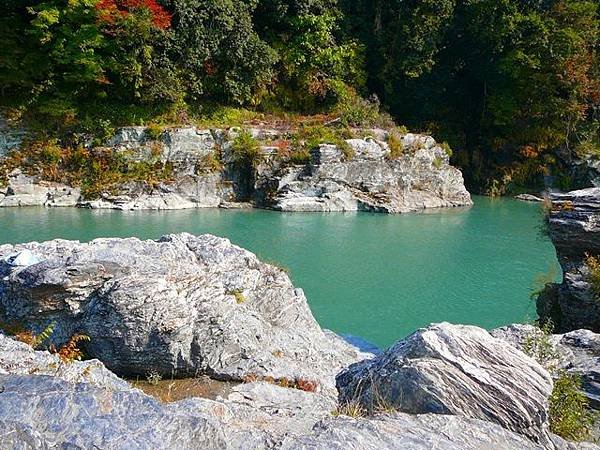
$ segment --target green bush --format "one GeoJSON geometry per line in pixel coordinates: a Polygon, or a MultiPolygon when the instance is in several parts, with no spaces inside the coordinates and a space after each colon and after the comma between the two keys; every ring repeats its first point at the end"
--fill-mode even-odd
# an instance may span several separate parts
{"type": "Polygon", "coordinates": [[[600,258],[587,255],[585,261],[585,263],[589,271],[587,279],[590,284],[592,293],[597,297],[600,298],[600,258]]]}
{"type": "Polygon", "coordinates": [[[292,151],[289,157],[289,161],[291,164],[300,165],[305,165],[309,163],[310,163],[311,156],[310,158],[310,153],[307,149],[301,149],[296,151],[292,151]]]}
{"type": "Polygon", "coordinates": [[[395,133],[391,132],[388,137],[387,141],[390,151],[389,158],[394,159],[400,158],[404,153],[404,149],[402,141],[400,137],[395,133]]]}
{"type": "Polygon", "coordinates": [[[151,124],[146,128],[145,133],[146,137],[150,140],[155,141],[159,139],[163,133],[163,127],[157,124],[151,124]]]}
{"type": "Polygon", "coordinates": [[[566,439],[576,441],[586,440],[589,436],[595,417],[590,411],[588,401],[584,394],[581,391],[581,377],[578,375],[561,372],[555,380],[553,390],[549,400],[549,408],[550,430],[554,433],[566,439]]]}
{"type": "Polygon", "coordinates": [[[232,143],[231,149],[234,162],[240,166],[245,166],[255,168],[263,160],[263,154],[257,140],[249,132],[244,130],[237,134],[232,143]]]}
{"type": "Polygon", "coordinates": [[[453,151],[451,147],[448,143],[448,142],[443,141],[440,145],[440,146],[445,152],[448,156],[448,157],[452,157],[453,153],[453,151]]]}

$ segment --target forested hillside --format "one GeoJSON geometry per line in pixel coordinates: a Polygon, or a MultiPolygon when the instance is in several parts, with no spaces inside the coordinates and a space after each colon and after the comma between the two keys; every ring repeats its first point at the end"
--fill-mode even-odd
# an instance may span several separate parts
{"type": "Polygon", "coordinates": [[[471,188],[495,195],[540,183],[543,175],[555,175],[558,185],[570,186],[568,165],[573,158],[599,154],[600,65],[598,61],[599,5],[597,0],[75,0],[24,1],[0,0],[0,94],[5,116],[12,120],[24,119],[49,133],[93,132],[98,136],[110,133],[115,126],[154,123],[173,124],[213,118],[274,116],[285,119],[295,115],[324,114],[328,120],[340,117],[342,126],[368,126],[390,122],[380,112],[386,111],[398,122],[448,141],[454,149],[453,162],[463,169],[471,188]]]}

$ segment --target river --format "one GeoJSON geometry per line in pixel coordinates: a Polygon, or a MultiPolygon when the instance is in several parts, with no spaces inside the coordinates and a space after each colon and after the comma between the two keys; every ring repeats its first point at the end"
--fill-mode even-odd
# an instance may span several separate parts
{"type": "Polygon", "coordinates": [[[304,289],[313,312],[321,325],[340,333],[356,335],[384,347],[422,326],[439,321],[474,324],[488,328],[535,319],[535,304],[529,297],[538,276],[551,272],[556,278],[560,272],[551,242],[539,235],[540,206],[512,200],[474,197],[474,207],[440,210],[418,214],[390,215],[363,213],[283,213],[260,210],[232,210],[210,209],[174,211],[129,212],[67,208],[0,208],[0,243],[13,243],[58,238],[87,240],[108,236],[156,238],[164,234],[186,231],[195,234],[210,233],[229,238],[233,242],[254,252],[262,259],[287,268],[296,286],[304,289]]]}

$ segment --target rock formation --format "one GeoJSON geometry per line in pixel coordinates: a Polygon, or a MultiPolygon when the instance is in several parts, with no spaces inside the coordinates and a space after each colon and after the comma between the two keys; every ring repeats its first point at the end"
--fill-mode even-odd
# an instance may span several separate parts
{"type": "Polygon", "coordinates": [[[18,169],[8,174],[6,185],[0,188],[0,206],[72,206],[129,210],[142,209],[177,209],[225,206],[241,201],[251,201],[255,206],[286,211],[349,211],[364,210],[393,213],[412,211],[430,208],[471,205],[470,195],[465,189],[461,171],[449,165],[449,155],[429,136],[406,134],[401,140],[402,154],[392,159],[386,131],[380,130],[364,130],[370,135],[363,139],[350,139],[345,142],[353,154],[345,156],[339,147],[325,143],[312,151],[310,160],[302,164],[294,164],[280,155],[281,142],[289,142],[289,131],[253,128],[248,130],[260,145],[261,161],[255,168],[239,167],[232,153],[232,144],[241,130],[234,128],[227,131],[218,129],[171,128],[154,137],[145,127],[127,127],[119,130],[106,144],[107,149],[131,161],[147,161],[154,157],[174,170],[170,180],[150,184],[138,181],[121,183],[118,187],[104,192],[97,198],[83,198],[79,189],[55,183],[49,183],[37,177],[24,174],[18,169]]]}
{"type": "Polygon", "coordinates": [[[592,268],[585,262],[590,257],[600,257],[600,188],[590,188],[563,194],[551,194],[552,207],[548,219],[550,236],[556,248],[558,258],[563,271],[563,282],[559,285],[549,285],[537,300],[537,310],[542,321],[549,319],[553,321],[556,332],[565,332],[582,328],[600,332],[600,306],[599,293],[595,292],[590,282],[592,268]]]}
{"type": "Polygon", "coordinates": [[[227,397],[214,400],[191,398],[168,404],[162,404],[114,376],[97,361],[64,363],[57,357],[0,335],[0,449],[47,449],[60,448],[81,449],[108,448],[116,450],[145,449],[219,450],[226,449],[309,449],[313,450],[338,449],[402,449],[487,450],[491,449],[516,450],[571,450],[598,449],[594,444],[572,444],[553,436],[551,442],[544,447],[492,423],[480,420],[434,414],[420,415],[393,413],[366,418],[354,418],[331,415],[335,405],[331,398],[319,394],[284,388],[262,382],[238,385],[227,397]]]}
{"type": "Polygon", "coordinates": [[[419,330],[404,340],[398,342],[382,354],[370,360],[362,361],[351,366],[336,378],[341,403],[357,402],[369,410],[386,409],[390,407],[412,414],[432,413],[457,415],[494,422],[509,430],[522,434],[537,442],[548,445],[547,399],[552,391],[552,381],[548,372],[532,359],[480,328],[442,323],[419,330]]]}
{"type": "Polygon", "coordinates": [[[514,324],[491,331],[492,336],[502,339],[521,350],[535,350],[534,345],[538,346],[547,344],[552,348],[542,348],[537,353],[544,353],[543,358],[547,359],[546,364],[556,372],[564,370],[581,376],[583,393],[587,396],[591,408],[600,409],[600,335],[588,330],[577,330],[562,334],[556,334],[544,336],[540,329],[531,325],[514,324]]]}
{"type": "Polygon", "coordinates": [[[302,290],[295,288],[284,270],[261,262],[252,253],[231,244],[228,240],[208,235],[197,237],[185,233],[165,236],[155,241],[142,241],[138,239],[97,239],[89,243],[60,240],[38,243],[0,246],[0,322],[18,323],[36,332],[55,322],[53,341],[60,346],[74,333],[87,334],[92,340],[86,347],[86,354],[102,361],[112,370],[121,375],[146,375],[154,371],[165,376],[193,376],[205,373],[215,378],[241,380],[250,377],[270,377],[313,381],[325,387],[333,387],[335,373],[361,356],[360,352],[332,333],[322,331],[311,314],[302,290]]]}

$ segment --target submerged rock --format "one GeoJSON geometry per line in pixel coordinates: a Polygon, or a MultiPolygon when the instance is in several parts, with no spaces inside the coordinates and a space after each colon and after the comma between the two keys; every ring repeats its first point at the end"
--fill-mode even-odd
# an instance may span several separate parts
{"type": "Polygon", "coordinates": [[[336,377],[341,403],[357,402],[369,410],[392,408],[412,414],[432,413],[457,415],[494,422],[509,430],[516,432],[544,445],[549,444],[547,400],[552,390],[552,380],[548,372],[536,362],[510,345],[493,337],[486,331],[478,327],[441,323],[419,330],[404,340],[398,342],[382,354],[372,359],[354,364],[336,377]]]}
{"type": "Polygon", "coordinates": [[[551,194],[552,208],[548,217],[550,238],[555,246],[558,258],[563,271],[563,282],[559,285],[548,285],[537,301],[537,311],[542,321],[550,319],[554,322],[556,332],[566,332],[583,328],[600,333],[600,301],[589,281],[591,270],[586,263],[587,256],[600,257],[600,188],[590,188],[563,194],[551,194]]]}
{"type": "Polygon", "coordinates": [[[165,236],[155,241],[142,241],[138,239],[97,239],[89,243],[60,240],[38,243],[0,246],[0,321],[17,322],[37,332],[53,322],[57,323],[51,340],[62,345],[73,333],[83,333],[92,339],[86,346],[86,354],[102,361],[112,370],[121,375],[146,375],[152,372],[171,377],[207,374],[216,378],[237,380],[266,377],[315,381],[327,388],[333,388],[335,373],[365,355],[332,333],[323,332],[312,315],[302,290],[295,288],[283,270],[259,261],[254,254],[231,244],[229,240],[207,235],[197,237],[185,233],[165,236]],[[26,250],[41,262],[27,266],[15,266],[4,262],[4,257],[26,250]]]}

